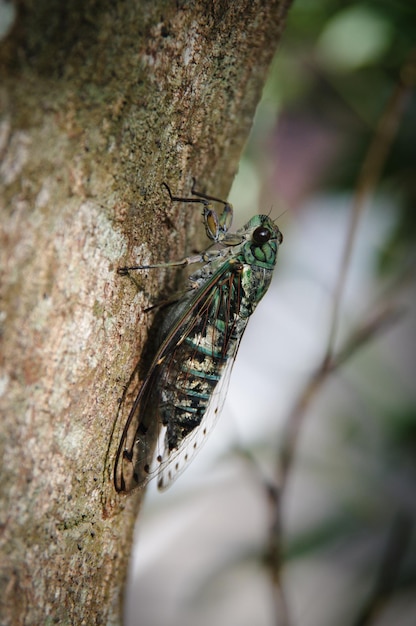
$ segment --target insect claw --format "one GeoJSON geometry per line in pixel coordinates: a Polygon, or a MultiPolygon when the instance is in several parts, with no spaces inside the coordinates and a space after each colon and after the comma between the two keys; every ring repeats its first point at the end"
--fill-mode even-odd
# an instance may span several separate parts
{"type": "Polygon", "coordinates": [[[170,188],[166,182],[163,182],[162,181],[161,186],[166,188],[170,197],[171,201],[174,199],[172,194],[170,188]]]}

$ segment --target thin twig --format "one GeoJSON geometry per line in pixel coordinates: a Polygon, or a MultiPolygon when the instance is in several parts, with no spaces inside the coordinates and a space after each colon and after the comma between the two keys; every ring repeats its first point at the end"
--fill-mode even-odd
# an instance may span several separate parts
{"type": "Polygon", "coordinates": [[[393,522],[381,561],[379,570],[372,593],[362,608],[353,626],[370,626],[377,618],[391,596],[395,587],[401,564],[407,552],[411,539],[413,528],[413,524],[411,519],[408,514],[402,513],[397,514],[393,522]]]}
{"type": "Polygon", "coordinates": [[[395,324],[402,315],[402,311],[396,306],[389,304],[372,317],[366,321],[356,330],[352,333],[341,350],[335,355],[331,355],[330,359],[326,359],[311,377],[297,401],[291,412],[284,442],[281,450],[280,467],[280,497],[283,497],[283,493],[287,483],[288,474],[292,466],[297,441],[303,416],[312,399],[330,375],[340,368],[350,357],[356,354],[359,349],[395,324]]]}
{"type": "MultiPolygon", "coordinates": [[[[337,333],[340,316],[340,310],[355,239],[360,219],[370,199],[374,192],[381,174],[393,141],[396,135],[399,123],[408,94],[410,84],[402,79],[397,85],[391,97],[388,102],[376,128],[373,140],[365,157],[359,175],[353,200],[351,217],[334,296],[327,350],[323,361],[331,358],[337,333]]],[[[409,60],[401,74],[407,77],[410,72],[403,71],[414,61],[409,60]]]]}
{"type": "Polygon", "coordinates": [[[362,213],[378,182],[398,127],[402,112],[409,90],[415,80],[415,55],[413,51],[401,72],[400,80],[384,110],[376,129],[375,134],[361,168],[353,202],[350,222],[335,290],[326,352],[321,362],[306,384],[288,417],[284,440],[279,452],[276,469],[276,488],[271,490],[268,484],[267,490],[271,514],[269,542],[269,553],[273,584],[275,591],[275,603],[279,605],[276,614],[276,623],[289,626],[290,619],[281,579],[282,559],[282,502],[290,473],[304,416],[307,408],[330,374],[338,368],[363,345],[382,331],[387,325],[397,321],[398,311],[391,308],[384,309],[352,335],[338,354],[334,356],[334,347],[338,329],[342,299],[358,226],[362,213]]]}

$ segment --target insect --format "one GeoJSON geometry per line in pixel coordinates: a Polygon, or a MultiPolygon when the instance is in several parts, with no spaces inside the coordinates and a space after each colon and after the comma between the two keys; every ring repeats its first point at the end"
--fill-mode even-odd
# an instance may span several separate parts
{"type": "Polygon", "coordinates": [[[284,237],[275,223],[267,215],[255,215],[244,227],[233,233],[228,232],[232,222],[233,210],[231,204],[212,196],[196,191],[194,180],[190,199],[172,195],[169,187],[164,183],[172,202],[197,203],[202,205],[206,234],[212,243],[203,253],[176,262],[119,268],[119,274],[152,268],[185,266],[192,263],[203,264],[189,278],[189,289],[178,301],[170,305],[162,330],[161,344],[129,413],[120,441],[114,467],[114,483],[117,492],[128,492],[137,486],[142,487],[157,474],[159,489],[166,489],[183,470],[198,450],[220,414],[227,390],[233,364],[248,320],[270,285],[278,251],[284,237]],[[212,201],[221,204],[223,208],[219,216],[212,207],[212,201]]]}

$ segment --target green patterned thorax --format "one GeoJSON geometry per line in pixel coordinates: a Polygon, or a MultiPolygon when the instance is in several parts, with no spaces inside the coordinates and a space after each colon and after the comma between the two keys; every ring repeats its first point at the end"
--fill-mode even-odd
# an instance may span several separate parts
{"type": "Polygon", "coordinates": [[[128,491],[135,486],[144,484],[158,471],[160,488],[166,488],[176,477],[198,449],[221,410],[233,363],[248,320],[270,285],[282,236],[278,228],[268,216],[256,215],[242,228],[233,234],[227,233],[232,214],[231,206],[226,203],[220,218],[213,212],[207,200],[211,197],[195,194],[203,198],[205,223],[208,236],[218,245],[218,249],[211,249],[191,260],[201,261],[204,265],[189,277],[191,289],[182,300],[171,307],[163,332],[164,339],[131,411],[121,440],[115,468],[115,484],[118,491],[128,491]],[[160,428],[162,432],[153,466],[151,462],[153,443],[151,439],[160,428]]]}

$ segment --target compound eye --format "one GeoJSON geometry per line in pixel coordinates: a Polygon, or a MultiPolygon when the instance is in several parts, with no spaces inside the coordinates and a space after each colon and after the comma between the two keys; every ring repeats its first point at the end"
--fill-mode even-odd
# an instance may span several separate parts
{"type": "Polygon", "coordinates": [[[259,226],[254,230],[253,235],[253,241],[258,245],[262,245],[268,242],[271,236],[270,232],[267,228],[263,226],[259,226]]]}

